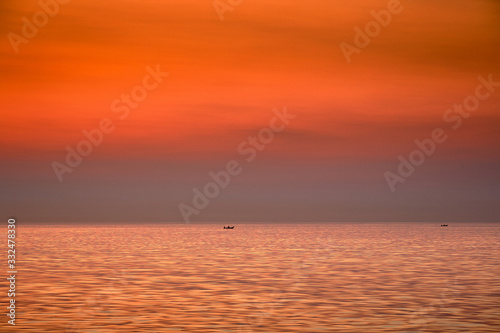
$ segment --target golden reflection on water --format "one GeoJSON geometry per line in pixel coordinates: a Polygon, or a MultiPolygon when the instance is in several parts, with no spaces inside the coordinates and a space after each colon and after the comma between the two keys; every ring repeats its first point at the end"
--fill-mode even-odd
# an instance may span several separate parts
{"type": "Polygon", "coordinates": [[[4,320],[0,326],[2,332],[352,332],[500,332],[500,224],[452,224],[448,227],[440,227],[438,223],[374,223],[370,224],[342,224],[236,225],[235,230],[223,230],[221,225],[185,225],[43,226],[22,226],[18,230],[17,247],[18,275],[16,299],[17,319],[15,329],[4,320]]]}

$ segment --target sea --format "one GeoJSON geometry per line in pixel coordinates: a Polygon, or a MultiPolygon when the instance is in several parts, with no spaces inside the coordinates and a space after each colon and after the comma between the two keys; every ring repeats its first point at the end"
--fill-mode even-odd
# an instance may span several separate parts
{"type": "MultiPolygon", "coordinates": [[[[417,223],[280,223],[230,224],[235,229],[223,229],[224,223],[200,224],[112,224],[18,225],[16,239],[16,325],[8,324],[8,283],[2,278],[1,315],[0,332],[229,332],[240,333],[263,332],[362,332],[500,332],[500,223],[449,223],[445,228],[439,223],[417,223]]],[[[6,240],[6,229],[0,235],[6,240]]]]}

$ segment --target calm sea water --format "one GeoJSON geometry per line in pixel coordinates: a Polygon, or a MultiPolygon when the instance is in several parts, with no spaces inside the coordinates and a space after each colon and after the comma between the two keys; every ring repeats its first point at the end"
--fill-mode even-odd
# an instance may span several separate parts
{"type": "MultiPolygon", "coordinates": [[[[1,332],[335,332],[500,332],[500,224],[453,224],[441,228],[439,223],[393,223],[337,224],[237,224],[234,230],[222,230],[223,224],[193,225],[33,226],[19,226],[17,242],[18,277],[17,284],[17,323],[15,327],[8,325],[5,314],[0,325],[1,332]]],[[[1,297],[3,310],[6,297],[1,297]]]]}

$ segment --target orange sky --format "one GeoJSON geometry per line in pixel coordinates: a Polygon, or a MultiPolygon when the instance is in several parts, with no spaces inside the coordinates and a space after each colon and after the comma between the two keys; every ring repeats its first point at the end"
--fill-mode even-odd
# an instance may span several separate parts
{"type": "Polygon", "coordinates": [[[274,108],[285,107],[297,117],[230,186],[199,217],[199,221],[240,220],[287,220],[296,218],[304,221],[411,220],[462,218],[464,208],[453,211],[458,202],[469,202],[467,219],[482,211],[485,220],[498,220],[498,137],[500,92],[494,93],[459,130],[450,132],[450,139],[393,195],[389,190],[382,173],[397,168],[397,156],[414,150],[414,139],[427,137],[434,127],[443,127],[443,111],[475,92],[478,76],[491,74],[500,82],[500,5],[495,1],[401,1],[402,11],[348,64],[338,45],[342,42],[353,43],[355,25],[363,28],[372,18],[370,11],[386,10],[388,1],[244,1],[220,21],[211,1],[69,1],[16,53],[7,36],[10,31],[21,35],[22,17],[30,18],[40,9],[37,0],[0,3],[2,38],[0,64],[2,76],[1,90],[2,146],[5,207],[30,221],[122,220],[127,218],[166,221],[182,220],[176,205],[191,198],[193,187],[205,185],[209,171],[222,168],[227,161],[238,156],[236,146],[268,124],[274,108]],[[66,145],[73,146],[83,139],[82,130],[95,128],[107,116],[117,128],[60,184],[50,164],[53,160],[64,162],[66,145]],[[111,102],[142,82],[147,66],[157,66],[170,75],[123,121],[110,109],[111,102]],[[116,207],[131,207],[131,212],[120,213],[116,207]]]}

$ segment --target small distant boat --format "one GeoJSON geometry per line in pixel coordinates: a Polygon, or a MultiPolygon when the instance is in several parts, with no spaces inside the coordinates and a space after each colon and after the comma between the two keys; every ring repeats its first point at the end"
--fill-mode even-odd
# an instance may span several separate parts
{"type": "Polygon", "coordinates": [[[449,225],[447,224],[442,224],[441,227],[447,227],[449,225]]]}
{"type": "Polygon", "coordinates": [[[224,229],[234,229],[234,226],[230,227],[232,226],[226,226],[228,227],[224,226],[224,229]]]}

